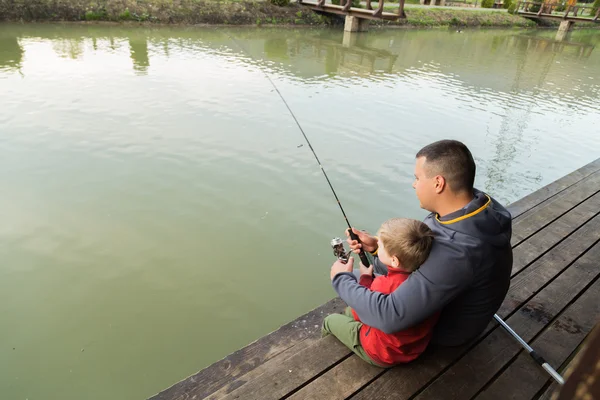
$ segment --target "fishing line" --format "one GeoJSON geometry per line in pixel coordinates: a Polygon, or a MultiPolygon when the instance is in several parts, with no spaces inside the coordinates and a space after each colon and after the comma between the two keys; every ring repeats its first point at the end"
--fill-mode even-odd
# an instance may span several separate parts
{"type": "MultiPolygon", "coordinates": [[[[305,132],[294,113],[278,88],[274,82],[266,72],[259,65],[259,68],[273,87],[279,96],[297,125],[320,168],[331,190],[347,224],[348,225],[350,237],[360,243],[358,236],[352,231],[352,227],[343,208],[339,199],[325,170],[316,153],[305,132]]],[[[252,59],[250,53],[231,35],[227,34],[238,47],[252,59]]],[[[366,256],[364,251],[360,251],[359,256],[361,261],[365,266],[369,266],[370,263],[366,256]]]]}

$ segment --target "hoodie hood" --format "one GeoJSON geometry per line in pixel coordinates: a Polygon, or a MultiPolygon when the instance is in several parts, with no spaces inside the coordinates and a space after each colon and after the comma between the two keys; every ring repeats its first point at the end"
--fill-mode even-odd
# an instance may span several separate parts
{"type": "Polygon", "coordinates": [[[508,210],[490,196],[476,189],[474,191],[474,199],[462,209],[442,217],[433,213],[426,218],[426,222],[435,232],[450,236],[454,236],[454,231],[464,235],[476,238],[490,244],[495,247],[504,246],[510,242],[512,218],[508,210]]]}

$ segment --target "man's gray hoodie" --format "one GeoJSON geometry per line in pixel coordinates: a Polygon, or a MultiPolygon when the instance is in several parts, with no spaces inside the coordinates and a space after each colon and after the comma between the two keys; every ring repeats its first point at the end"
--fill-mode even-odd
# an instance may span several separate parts
{"type": "MultiPolygon", "coordinates": [[[[508,291],[513,260],[511,244],[511,215],[503,206],[484,193],[476,190],[474,199],[463,209],[441,218],[435,214],[428,215],[424,221],[435,233],[432,249],[427,261],[390,295],[370,291],[357,283],[356,277],[351,273],[341,273],[335,276],[332,283],[340,298],[356,311],[361,321],[386,333],[395,333],[413,326],[438,311],[443,311],[434,331],[433,343],[448,346],[460,345],[475,337],[484,330],[500,306],[508,291]]],[[[374,265],[376,271],[385,271],[386,267],[375,256],[374,265]]]]}

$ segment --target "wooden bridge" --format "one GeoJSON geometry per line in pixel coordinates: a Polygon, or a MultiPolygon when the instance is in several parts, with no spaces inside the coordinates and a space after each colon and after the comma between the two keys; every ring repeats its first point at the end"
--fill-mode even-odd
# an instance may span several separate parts
{"type": "Polygon", "coordinates": [[[600,8],[593,13],[592,11],[594,11],[592,6],[566,5],[564,11],[556,11],[561,5],[557,3],[523,1],[519,1],[517,6],[518,14],[529,18],[536,19],[541,18],[561,20],[566,20],[576,22],[600,22],[600,8]],[[589,11],[586,17],[586,11],[589,10],[589,11]]]}
{"type": "Polygon", "coordinates": [[[549,19],[560,20],[561,22],[557,39],[562,39],[566,33],[570,30],[575,22],[583,22],[600,23],[600,7],[596,10],[591,6],[584,6],[578,5],[572,0],[569,1],[566,5],[560,4],[552,0],[543,2],[527,1],[519,1],[516,7],[517,14],[532,20],[541,19],[549,19]],[[565,7],[563,11],[562,7],[565,7]]]}
{"type": "Polygon", "coordinates": [[[384,12],[384,0],[379,0],[377,8],[373,9],[371,4],[371,0],[367,0],[367,9],[352,7],[352,0],[340,0],[340,5],[326,3],[325,0],[320,0],[313,2],[303,0],[299,0],[299,4],[316,11],[331,13],[346,16],[345,31],[354,32],[367,30],[368,20],[389,20],[393,21],[399,19],[406,18],[404,11],[405,0],[400,0],[397,13],[384,12]]]}
{"type": "MultiPolygon", "coordinates": [[[[267,400],[272,399],[417,399],[421,400],[454,399],[498,400],[509,399],[550,399],[557,386],[508,333],[492,320],[483,333],[469,344],[452,348],[431,348],[421,357],[410,364],[389,369],[381,369],[363,362],[332,336],[320,338],[320,327],[324,317],[330,313],[343,311],[344,305],[339,297],[300,317],[277,330],[154,396],[152,400],[211,399],[267,400]]],[[[588,334],[600,318],[600,158],[574,172],[508,206],[513,218],[512,242],[514,259],[510,291],[497,313],[542,356],[561,373],[576,363],[573,358],[588,334]]],[[[569,394],[576,389],[579,395],[581,385],[569,378],[559,399],[573,399],[569,394]]],[[[594,352],[592,361],[582,364],[594,367],[598,361],[594,352]]],[[[591,353],[585,352],[583,359],[589,358],[591,353]]]]}

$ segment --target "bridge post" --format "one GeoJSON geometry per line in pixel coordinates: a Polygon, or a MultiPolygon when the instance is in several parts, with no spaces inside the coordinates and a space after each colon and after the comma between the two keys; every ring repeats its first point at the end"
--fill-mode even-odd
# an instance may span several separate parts
{"type": "Polygon", "coordinates": [[[368,31],[369,20],[362,18],[354,17],[356,16],[346,15],[345,20],[344,31],[349,32],[364,32],[368,31]]]}
{"type": "Polygon", "coordinates": [[[565,39],[575,22],[567,20],[564,20],[560,23],[556,37],[556,40],[561,41],[565,39]]]}

